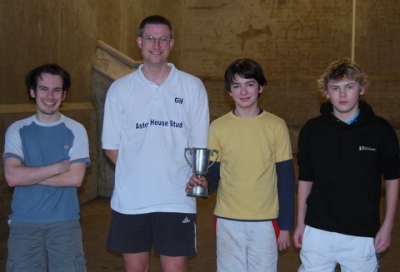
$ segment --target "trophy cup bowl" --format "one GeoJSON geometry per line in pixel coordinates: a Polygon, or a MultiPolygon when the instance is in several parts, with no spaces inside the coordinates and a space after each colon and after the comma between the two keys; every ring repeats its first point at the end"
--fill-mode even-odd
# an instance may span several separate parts
{"type": "MultiPolygon", "coordinates": [[[[218,158],[218,150],[212,150],[205,148],[185,148],[184,155],[186,160],[191,167],[193,173],[199,177],[207,175],[208,170],[215,162],[218,158]],[[216,160],[210,164],[209,162],[210,156],[214,156],[212,155],[216,154],[216,160]],[[189,159],[187,154],[189,153],[189,159]]],[[[200,186],[194,186],[186,196],[197,197],[208,198],[208,188],[200,186]]]]}

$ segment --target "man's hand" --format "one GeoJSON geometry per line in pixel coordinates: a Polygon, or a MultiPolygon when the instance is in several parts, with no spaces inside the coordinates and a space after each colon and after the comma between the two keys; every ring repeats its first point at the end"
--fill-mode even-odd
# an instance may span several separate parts
{"type": "Polygon", "coordinates": [[[61,174],[66,172],[69,171],[70,167],[70,162],[69,160],[65,160],[60,162],[59,162],[55,165],[57,165],[58,173],[61,174]]]}

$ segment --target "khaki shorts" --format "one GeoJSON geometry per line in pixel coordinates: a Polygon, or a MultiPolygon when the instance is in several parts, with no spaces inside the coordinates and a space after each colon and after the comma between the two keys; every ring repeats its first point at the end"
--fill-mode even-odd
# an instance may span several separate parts
{"type": "Polygon", "coordinates": [[[41,272],[49,270],[49,271],[66,272],[86,272],[86,262],[82,242],[82,231],[78,220],[73,220],[65,222],[38,224],[14,222],[10,222],[10,232],[8,244],[7,272],[18,271],[41,272]]]}

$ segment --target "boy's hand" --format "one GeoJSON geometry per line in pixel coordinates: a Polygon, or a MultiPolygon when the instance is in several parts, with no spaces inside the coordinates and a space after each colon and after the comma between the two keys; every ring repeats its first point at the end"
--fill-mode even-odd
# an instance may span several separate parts
{"type": "Polygon", "coordinates": [[[280,233],[277,241],[278,245],[278,249],[281,251],[286,249],[289,248],[290,244],[290,238],[289,231],[287,230],[280,230],[280,233]]]}
{"type": "Polygon", "coordinates": [[[389,248],[391,241],[391,231],[381,227],[381,229],[380,229],[375,237],[375,247],[376,253],[381,253],[385,251],[389,248]]]}
{"type": "Polygon", "coordinates": [[[305,229],[305,225],[303,224],[298,224],[295,230],[293,238],[295,247],[297,248],[301,248],[303,240],[303,234],[305,229]]]}
{"type": "Polygon", "coordinates": [[[199,186],[206,187],[208,186],[208,184],[204,176],[201,176],[199,177],[195,175],[192,175],[192,176],[187,184],[185,189],[186,193],[189,193],[191,189],[195,186],[199,186]]]}

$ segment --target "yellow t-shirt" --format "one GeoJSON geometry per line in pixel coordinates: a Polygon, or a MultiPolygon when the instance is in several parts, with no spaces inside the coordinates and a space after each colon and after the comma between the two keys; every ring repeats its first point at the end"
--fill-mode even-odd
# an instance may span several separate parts
{"type": "Polygon", "coordinates": [[[218,189],[217,202],[214,214],[220,217],[241,220],[268,220],[277,218],[279,211],[277,184],[276,163],[292,159],[292,152],[288,130],[284,120],[270,113],[264,111],[256,117],[247,119],[238,117],[230,112],[212,122],[210,127],[209,144],[209,149],[215,149],[219,151],[220,173],[221,178],[218,189]]]}

